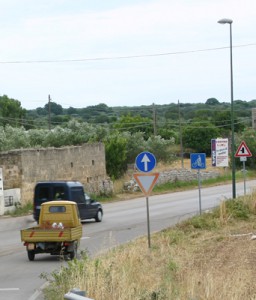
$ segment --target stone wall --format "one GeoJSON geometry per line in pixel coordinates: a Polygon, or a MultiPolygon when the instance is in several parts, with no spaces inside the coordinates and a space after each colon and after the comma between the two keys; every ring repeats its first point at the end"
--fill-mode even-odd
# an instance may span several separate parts
{"type": "Polygon", "coordinates": [[[105,158],[105,151],[104,144],[100,143],[96,143],[94,144],[85,144],[81,146],[77,146],[58,148],[32,149],[16,150],[0,153],[0,165],[3,169],[3,178],[4,190],[8,189],[17,188],[21,188],[21,202],[24,203],[30,200],[32,200],[35,183],[39,181],[50,180],[76,180],[84,184],[85,188],[88,193],[99,193],[102,186],[104,186],[104,189],[112,187],[106,175],[105,158]]]}
{"type": "MultiPolygon", "coordinates": [[[[156,184],[157,185],[163,184],[168,182],[185,181],[189,181],[198,180],[198,172],[193,170],[182,168],[184,169],[175,169],[162,172],[159,172],[159,175],[158,180],[156,184]]],[[[131,192],[135,191],[139,191],[140,189],[137,183],[133,177],[132,177],[130,181],[124,183],[124,190],[127,191],[131,192]]],[[[204,171],[200,170],[200,177],[202,181],[207,179],[214,178],[215,178],[221,175],[218,171],[204,171]]]]}
{"type": "MultiPolygon", "coordinates": [[[[189,181],[198,180],[198,172],[193,170],[185,169],[176,169],[168,171],[162,172],[161,172],[159,176],[157,184],[162,184],[168,182],[185,181],[189,181]]],[[[204,171],[200,170],[200,177],[202,181],[207,179],[214,178],[215,178],[221,175],[218,171],[204,171]]]]}

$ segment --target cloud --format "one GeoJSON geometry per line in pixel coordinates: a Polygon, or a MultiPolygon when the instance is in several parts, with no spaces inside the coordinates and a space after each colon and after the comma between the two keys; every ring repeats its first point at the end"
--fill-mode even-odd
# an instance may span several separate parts
{"type": "MultiPolygon", "coordinates": [[[[125,56],[174,52],[184,52],[192,50],[207,49],[229,46],[229,29],[227,25],[220,25],[216,22],[223,17],[233,18],[233,45],[237,45],[255,42],[256,0],[192,0],[136,0],[119,1],[115,0],[104,1],[100,0],[56,0],[52,1],[44,0],[8,0],[1,3],[0,20],[1,29],[0,33],[1,43],[5,46],[0,48],[0,62],[15,61],[52,60],[78,59],[125,56]]],[[[157,98],[168,102],[179,99],[205,99],[209,93],[209,97],[229,98],[229,50],[225,50],[198,52],[131,59],[116,59],[104,61],[90,61],[73,63],[9,64],[1,64],[0,72],[2,92],[16,99],[27,99],[31,101],[47,98],[49,93],[53,93],[52,97],[67,103],[72,96],[79,107],[79,99],[86,99],[89,106],[107,99],[110,106],[114,103],[120,105],[128,100],[131,105],[148,102],[153,103],[157,98]]],[[[255,79],[254,47],[250,48],[234,48],[234,80],[239,97],[253,97],[255,90],[252,79],[255,79]]],[[[70,104],[76,104],[72,100],[70,104]]]]}

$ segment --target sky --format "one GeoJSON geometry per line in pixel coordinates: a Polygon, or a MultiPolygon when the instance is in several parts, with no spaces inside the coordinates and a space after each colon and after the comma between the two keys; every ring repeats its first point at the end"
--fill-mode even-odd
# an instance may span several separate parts
{"type": "Polygon", "coordinates": [[[230,36],[232,36],[233,96],[234,100],[250,101],[256,98],[256,0],[104,0],[0,0],[0,96],[6,95],[10,98],[20,101],[22,107],[28,109],[43,107],[49,99],[65,108],[80,108],[97,105],[103,103],[110,107],[123,106],[160,105],[174,103],[205,103],[208,98],[215,98],[222,102],[231,102],[230,36]],[[232,35],[230,35],[230,25],[217,23],[222,18],[232,19],[232,35]]]}

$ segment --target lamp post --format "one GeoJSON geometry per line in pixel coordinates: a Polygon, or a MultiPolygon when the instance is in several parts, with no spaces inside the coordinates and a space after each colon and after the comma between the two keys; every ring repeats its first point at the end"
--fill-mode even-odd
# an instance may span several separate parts
{"type": "Polygon", "coordinates": [[[225,18],[220,20],[219,19],[218,23],[223,24],[229,24],[230,26],[230,66],[231,86],[231,135],[232,133],[231,142],[231,153],[232,173],[232,189],[233,199],[237,198],[236,197],[236,193],[235,166],[235,151],[234,132],[234,113],[233,94],[233,71],[232,52],[232,25],[233,21],[231,19],[227,19],[225,18]]]}

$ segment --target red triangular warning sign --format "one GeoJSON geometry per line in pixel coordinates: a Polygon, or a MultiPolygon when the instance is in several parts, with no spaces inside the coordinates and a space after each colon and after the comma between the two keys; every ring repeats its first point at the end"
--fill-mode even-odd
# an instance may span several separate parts
{"type": "Polygon", "coordinates": [[[147,196],[149,195],[153,188],[155,184],[156,183],[159,176],[159,173],[152,173],[144,174],[146,173],[141,174],[139,173],[135,173],[137,174],[133,174],[134,178],[139,186],[142,192],[147,196]]]}
{"type": "Polygon", "coordinates": [[[242,141],[235,154],[235,157],[251,157],[252,155],[249,149],[244,141],[242,141]]]}

